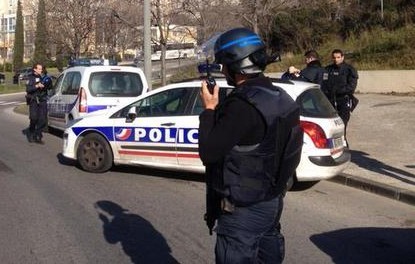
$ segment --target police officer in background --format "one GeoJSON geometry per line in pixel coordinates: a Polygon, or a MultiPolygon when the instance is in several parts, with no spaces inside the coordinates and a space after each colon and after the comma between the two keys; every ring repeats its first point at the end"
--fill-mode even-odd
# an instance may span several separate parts
{"type": "Polygon", "coordinates": [[[344,61],[344,55],[343,51],[339,49],[332,50],[332,59],[333,63],[327,66],[326,70],[328,74],[328,80],[323,83],[322,89],[331,103],[335,108],[343,121],[345,126],[345,130],[344,134],[346,138],[346,129],[348,122],[350,118],[351,107],[351,99],[355,97],[353,95],[357,85],[358,78],[358,74],[354,67],[344,61]]]}
{"type": "Polygon", "coordinates": [[[290,66],[286,72],[281,76],[281,79],[286,80],[298,80],[302,81],[315,83],[321,85],[322,85],[325,71],[320,62],[319,55],[316,50],[307,50],[304,55],[306,66],[304,69],[300,70],[294,67],[295,66],[290,66]]]}
{"type": "Polygon", "coordinates": [[[26,95],[27,103],[29,106],[29,115],[30,123],[28,131],[26,131],[26,135],[29,142],[35,142],[43,145],[42,136],[42,130],[45,128],[47,120],[47,103],[48,91],[46,91],[52,87],[52,82],[50,78],[47,74],[43,75],[44,71],[42,64],[36,62],[33,66],[31,75],[29,75],[26,85],[26,95]]]}
{"type": "Polygon", "coordinates": [[[237,87],[219,103],[219,88],[216,84],[211,94],[206,81],[202,81],[200,94],[205,110],[200,114],[199,139],[199,154],[206,168],[207,204],[205,219],[211,232],[213,228],[217,234],[215,251],[216,263],[281,263],[284,257],[284,238],[280,232],[280,219],[283,207],[283,197],[286,191],[288,178],[292,177],[300,159],[303,134],[299,125],[299,107],[283,89],[273,86],[271,80],[262,74],[269,62],[264,43],[257,34],[246,28],[235,28],[220,35],[214,46],[215,62],[223,66],[222,71],[228,84],[237,87]]]}

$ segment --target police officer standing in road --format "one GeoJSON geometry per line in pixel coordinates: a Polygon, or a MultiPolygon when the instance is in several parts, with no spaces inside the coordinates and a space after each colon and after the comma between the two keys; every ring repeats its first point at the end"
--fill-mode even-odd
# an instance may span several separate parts
{"type": "Polygon", "coordinates": [[[344,61],[344,55],[343,51],[339,49],[332,50],[332,59],[333,63],[327,66],[326,70],[328,74],[328,80],[324,82],[322,88],[328,99],[338,112],[339,115],[343,121],[345,126],[345,131],[344,133],[346,138],[346,129],[350,116],[351,109],[354,96],[353,95],[357,85],[358,73],[352,65],[348,64],[344,61]]]}
{"type": "Polygon", "coordinates": [[[47,89],[51,87],[51,80],[42,75],[44,69],[41,63],[35,63],[33,66],[31,75],[29,75],[26,85],[26,95],[27,103],[29,106],[29,115],[30,123],[28,131],[26,131],[26,135],[29,142],[35,142],[43,145],[42,136],[42,130],[45,128],[47,119],[47,95],[48,97],[47,89]]]}
{"type": "Polygon", "coordinates": [[[283,207],[283,199],[289,178],[293,176],[300,159],[303,134],[299,125],[299,107],[283,89],[273,86],[271,80],[262,74],[269,61],[264,44],[258,35],[246,28],[235,28],[220,35],[214,45],[215,62],[222,65],[222,72],[225,76],[228,84],[237,87],[219,103],[219,88],[216,84],[211,94],[208,88],[208,83],[203,80],[200,94],[205,110],[200,114],[199,141],[199,154],[206,168],[207,198],[207,211],[205,219],[210,230],[214,229],[217,234],[215,251],[216,263],[281,263],[284,257],[284,238],[280,232],[280,219],[283,207]]]}

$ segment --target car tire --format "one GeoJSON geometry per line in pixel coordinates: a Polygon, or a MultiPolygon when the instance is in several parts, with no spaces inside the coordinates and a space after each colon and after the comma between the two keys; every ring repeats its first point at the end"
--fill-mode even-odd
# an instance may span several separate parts
{"type": "Polygon", "coordinates": [[[77,153],[77,158],[78,162],[82,169],[88,172],[100,173],[108,171],[112,166],[113,160],[113,156],[111,148],[105,138],[98,134],[94,133],[85,136],[81,141],[78,148],[77,153]]]}

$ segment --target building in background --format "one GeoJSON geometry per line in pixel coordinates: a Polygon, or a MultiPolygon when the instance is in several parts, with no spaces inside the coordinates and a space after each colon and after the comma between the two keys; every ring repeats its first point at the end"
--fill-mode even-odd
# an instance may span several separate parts
{"type": "MultiPolygon", "coordinates": [[[[15,36],[16,20],[17,4],[18,0],[2,0],[0,3],[0,49],[1,63],[7,62],[11,62],[13,58],[13,51],[15,36]]],[[[35,23],[33,11],[28,8],[30,6],[25,4],[26,0],[20,0],[22,5],[22,9],[24,25],[24,59],[25,61],[29,60],[33,53],[34,49],[35,23]]]]}
{"type": "MultiPolygon", "coordinates": [[[[108,57],[126,59],[132,59],[142,52],[142,26],[137,26],[132,29],[131,25],[126,25],[118,22],[109,8],[107,4],[103,6],[107,7],[95,13],[93,21],[94,29],[88,36],[88,40],[81,44],[84,48],[81,50],[87,50],[89,54],[80,54],[82,56],[108,57]]],[[[13,59],[13,51],[15,36],[17,5],[18,0],[0,0],[0,64],[4,64],[5,61],[11,63],[13,59]]],[[[33,57],[36,28],[37,0],[21,0],[24,25],[24,61],[27,62],[33,57]]],[[[169,47],[188,46],[192,44],[196,45],[196,40],[197,32],[196,27],[176,24],[170,24],[168,29],[169,33],[168,40],[169,47]]],[[[160,28],[155,26],[151,29],[153,46],[157,46],[160,35],[160,28]]],[[[56,58],[58,50],[53,41],[48,46],[48,51],[52,59],[56,58]]],[[[115,2],[112,0],[100,0],[100,4],[115,2]]],[[[65,50],[63,56],[69,56],[71,55],[69,50],[65,50]]],[[[171,0],[163,0],[167,2],[171,2],[171,0]]]]}

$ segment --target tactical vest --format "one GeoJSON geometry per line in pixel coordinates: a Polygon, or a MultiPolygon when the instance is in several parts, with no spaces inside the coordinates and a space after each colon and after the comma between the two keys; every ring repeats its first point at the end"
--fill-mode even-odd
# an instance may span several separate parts
{"type": "Polygon", "coordinates": [[[298,164],[301,151],[302,141],[302,131],[299,127],[299,109],[297,105],[285,91],[277,87],[256,87],[251,86],[237,88],[231,96],[236,96],[249,103],[257,109],[262,116],[266,126],[265,135],[262,141],[258,144],[246,146],[235,146],[225,157],[223,161],[218,167],[214,168],[215,174],[221,174],[216,179],[214,189],[219,192],[236,206],[246,206],[271,199],[282,193],[286,186],[288,178],[291,176],[298,164]],[[286,153],[289,140],[292,144],[299,145],[299,150],[296,145],[294,150],[289,150],[297,153],[286,153]],[[297,141],[291,140],[294,128],[296,128],[297,141]],[[293,155],[294,160],[286,160],[286,155],[293,155]],[[284,162],[291,163],[284,168],[284,162]],[[301,135],[300,140],[298,135],[301,135]]]}

